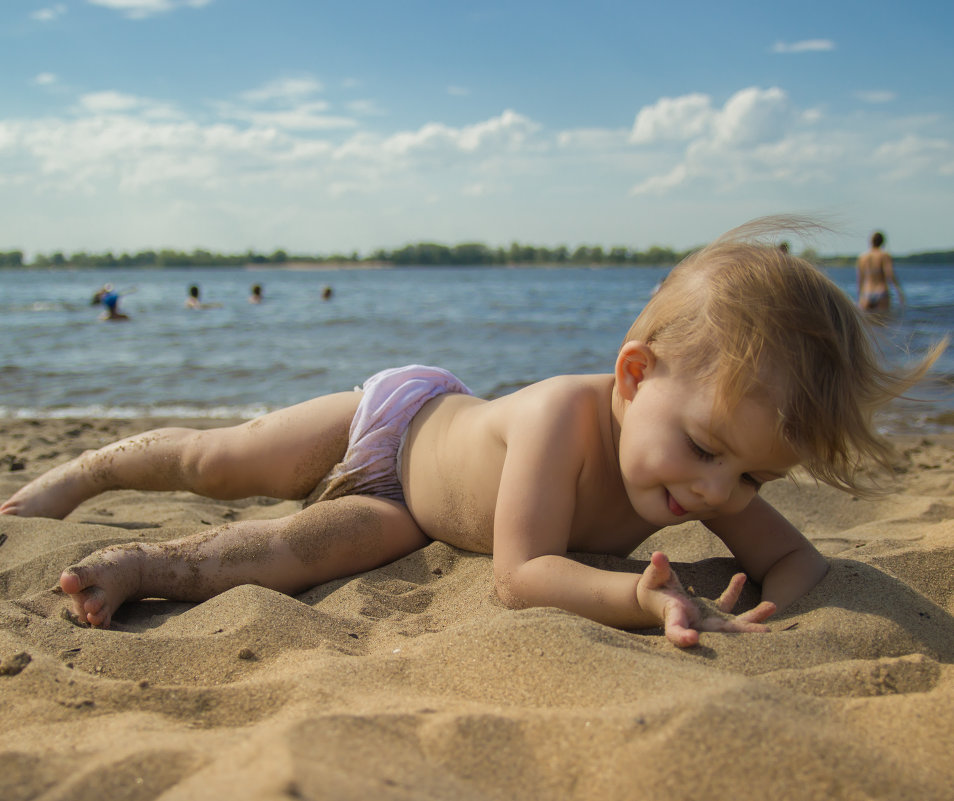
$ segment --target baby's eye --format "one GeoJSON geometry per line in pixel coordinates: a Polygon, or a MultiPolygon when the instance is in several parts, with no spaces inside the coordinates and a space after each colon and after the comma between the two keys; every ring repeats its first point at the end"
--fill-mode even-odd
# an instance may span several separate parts
{"type": "Polygon", "coordinates": [[[743,482],[748,484],[754,488],[757,493],[760,490],[764,483],[747,473],[746,473],[741,476],[743,482]]]}
{"type": "Polygon", "coordinates": [[[688,435],[686,435],[686,440],[690,449],[697,457],[706,462],[712,461],[715,458],[713,454],[702,447],[697,443],[688,435]]]}

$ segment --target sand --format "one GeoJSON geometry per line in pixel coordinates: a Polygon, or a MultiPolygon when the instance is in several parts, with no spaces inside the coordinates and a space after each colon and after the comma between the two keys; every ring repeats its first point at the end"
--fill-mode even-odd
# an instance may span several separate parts
{"type": "MultiPolygon", "coordinates": [[[[816,485],[772,485],[766,495],[831,558],[831,572],[811,594],[773,621],[771,634],[758,635],[703,634],[700,646],[678,651],[656,631],[636,633],[611,629],[554,609],[507,611],[492,596],[491,559],[435,543],[395,564],[292,597],[254,586],[241,586],[199,605],[152,600],[125,605],[108,631],[78,627],[64,614],[66,599],[54,589],[61,568],[107,544],[168,539],[231,520],[276,516],[297,507],[263,498],[220,503],[178,493],[115,492],[87,501],[63,521],[0,517],[0,652],[0,800],[23,799],[602,799],[951,799],[954,768],[954,436],[901,439],[897,491],[882,501],[860,501],[816,485]]],[[[0,497],[83,450],[154,425],[156,421],[0,421],[0,497]]],[[[660,532],[629,558],[596,560],[623,570],[641,570],[653,547],[667,551],[685,582],[702,595],[716,595],[735,569],[724,547],[696,524],[660,532]]]]}

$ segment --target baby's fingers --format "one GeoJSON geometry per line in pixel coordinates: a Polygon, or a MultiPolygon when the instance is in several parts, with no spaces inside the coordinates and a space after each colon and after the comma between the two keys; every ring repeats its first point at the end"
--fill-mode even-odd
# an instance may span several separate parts
{"type": "Polygon", "coordinates": [[[770,631],[768,626],[757,622],[744,620],[740,618],[725,618],[711,617],[702,621],[698,627],[701,631],[714,632],[745,633],[764,633],[770,631]]]}
{"type": "Polygon", "coordinates": [[[764,601],[754,608],[738,616],[719,616],[715,615],[704,618],[700,623],[699,628],[706,631],[740,632],[767,632],[771,629],[762,623],[776,611],[776,606],[773,602],[764,601]]]}
{"type": "Polygon", "coordinates": [[[685,612],[673,603],[667,608],[664,622],[665,636],[672,643],[678,647],[690,647],[697,644],[699,639],[699,632],[691,626],[685,612]]]}
{"type": "Polygon", "coordinates": [[[664,586],[672,580],[673,574],[668,558],[661,552],[653,552],[650,559],[650,562],[643,574],[643,580],[647,589],[657,589],[664,586]]]}
{"type": "Polygon", "coordinates": [[[716,606],[720,611],[728,613],[733,609],[739,598],[746,581],[746,577],[744,573],[737,573],[732,577],[728,586],[716,602],[716,606]]]}
{"type": "Polygon", "coordinates": [[[751,622],[760,623],[768,618],[776,612],[777,608],[774,603],[767,601],[763,601],[756,607],[746,612],[739,615],[736,619],[751,622]]]}

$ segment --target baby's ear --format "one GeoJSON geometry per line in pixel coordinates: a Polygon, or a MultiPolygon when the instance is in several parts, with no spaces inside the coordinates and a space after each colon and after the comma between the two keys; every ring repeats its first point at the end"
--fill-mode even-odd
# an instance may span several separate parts
{"type": "Polygon", "coordinates": [[[651,371],[655,365],[655,356],[651,347],[647,344],[636,340],[627,342],[623,345],[617,357],[615,369],[615,380],[618,393],[623,399],[631,401],[635,395],[639,384],[651,371]]]}

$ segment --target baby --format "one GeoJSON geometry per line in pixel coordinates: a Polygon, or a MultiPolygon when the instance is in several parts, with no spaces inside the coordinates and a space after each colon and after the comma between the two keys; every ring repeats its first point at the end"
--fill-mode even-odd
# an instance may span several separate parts
{"type": "Polygon", "coordinates": [[[878,365],[860,313],[848,297],[812,265],[757,239],[776,232],[783,221],[768,218],[731,232],[676,266],[643,310],[622,343],[611,374],[556,376],[495,400],[480,400],[444,369],[415,366],[384,371],[368,379],[361,390],[319,397],[234,427],[209,430],[161,428],[90,451],[28,483],[0,507],[8,515],[63,517],[82,502],[106,490],[188,490],[220,500],[259,495],[306,501],[303,510],[279,519],[233,522],[175,541],[114,546],[97,551],[63,572],[60,582],[80,620],[105,628],[122,602],[147,596],[198,602],[246,582],[293,594],[332,579],[372,570],[437,540],[471,551],[492,554],[496,594],[508,607],[555,606],[612,626],[633,629],[661,626],[678,647],[696,644],[700,631],[766,631],[765,619],[812,588],[826,572],[827,562],[804,536],[758,494],[765,482],[783,479],[799,464],[822,482],[850,491],[863,492],[860,473],[871,462],[887,467],[891,450],[872,428],[873,411],[920,379],[943,347],[943,343],[908,372],[893,373],[878,365]],[[715,605],[697,602],[683,589],[664,554],[656,552],[643,574],[598,569],[567,557],[571,551],[628,555],[655,530],[698,519],[726,544],[742,568],[715,605]],[[761,585],[762,603],[737,617],[731,614],[747,575],[761,585]]]}

